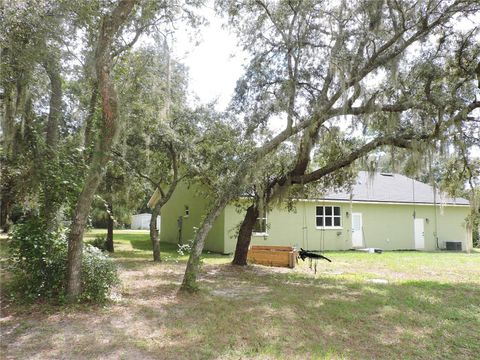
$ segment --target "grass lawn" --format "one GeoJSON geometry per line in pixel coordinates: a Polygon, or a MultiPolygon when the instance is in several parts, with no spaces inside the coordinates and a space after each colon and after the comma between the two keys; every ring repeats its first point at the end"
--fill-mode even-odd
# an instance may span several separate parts
{"type": "MultiPolygon", "coordinates": [[[[114,238],[116,251],[113,256],[120,267],[122,286],[116,290],[115,300],[105,306],[76,306],[54,307],[39,304],[31,306],[2,302],[1,328],[2,332],[1,353],[3,358],[121,359],[367,359],[479,359],[480,350],[480,251],[472,254],[454,253],[388,252],[381,254],[371,254],[351,252],[328,252],[333,263],[319,262],[316,274],[302,263],[295,270],[252,266],[242,269],[229,265],[231,257],[206,253],[200,279],[201,291],[194,296],[177,295],[187,257],[178,255],[173,246],[162,245],[164,263],[152,263],[148,233],[138,231],[117,231],[114,238]]],[[[95,237],[96,232],[87,233],[86,239],[95,237]]]]}

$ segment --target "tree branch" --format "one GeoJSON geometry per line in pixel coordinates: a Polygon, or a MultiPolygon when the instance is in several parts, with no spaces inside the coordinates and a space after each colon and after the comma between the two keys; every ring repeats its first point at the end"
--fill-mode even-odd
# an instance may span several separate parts
{"type": "MultiPolygon", "coordinates": [[[[334,162],[327,165],[310,173],[292,177],[290,180],[292,184],[305,184],[316,181],[329,174],[340,169],[350,165],[356,160],[374,150],[382,146],[391,145],[402,148],[411,148],[413,136],[408,136],[401,138],[394,136],[382,136],[366,144],[334,162]]],[[[428,135],[423,138],[429,137],[428,135]]]]}

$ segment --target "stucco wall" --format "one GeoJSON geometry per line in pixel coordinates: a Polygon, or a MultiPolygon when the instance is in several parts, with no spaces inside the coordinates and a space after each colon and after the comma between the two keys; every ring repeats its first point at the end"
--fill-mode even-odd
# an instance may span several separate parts
{"type": "MultiPolygon", "coordinates": [[[[181,182],[173,193],[171,198],[163,208],[161,212],[161,222],[160,241],[177,244],[178,242],[178,217],[182,215],[182,234],[183,244],[189,240],[194,238],[195,231],[194,227],[199,227],[211,199],[200,194],[197,187],[193,185],[189,187],[186,183],[181,182]],[[189,215],[185,217],[185,208],[187,205],[189,209],[189,215]]],[[[205,246],[205,250],[222,253],[224,252],[224,214],[222,213],[216,221],[206,240],[205,246]]]]}
{"type": "MultiPolygon", "coordinates": [[[[346,210],[350,212],[349,208],[349,204],[337,204],[330,202],[321,202],[317,203],[309,202],[302,202],[297,204],[295,211],[289,212],[284,209],[274,209],[268,213],[267,217],[268,229],[268,236],[252,236],[251,245],[268,245],[295,246],[313,250],[345,250],[351,248],[350,233],[351,224],[349,220],[345,221],[346,215],[346,210]],[[320,205],[324,206],[333,205],[341,207],[342,223],[342,229],[330,229],[326,230],[316,229],[315,210],[316,205],[320,205]]],[[[233,236],[234,232],[230,230],[239,224],[243,219],[243,214],[238,214],[233,206],[229,205],[225,211],[225,231],[226,237],[225,252],[234,252],[236,240],[233,236]]]]}
{"type": "MultiPolygon", "coordinates": [[[[416,219],[424,219],[425,250],[436,250],[436,243],[434,235],[435,229],[435,213],[433,205],[400,205],[396,204],[338,203],[325,201],[313,202],[298,202],[295,213],[280,209],[274,209],[268,215],[268,237],[252,236],[252,245],[294,245],[313,250],[344,250],[352,248],[351,235],[351,213],[362,213],[363,223],[364,247],[378,247],[386,250],[407,249],[415,249],[414,232],[414,210],[416,219]],[[342,225],[340,229],[317,229],[315,221],[315,209],[317,205],[322,206],[336,205],[341,207],[342,225]]],[[[462,241],[464,250],[466,238],[465,220],[470,208],[463,206],[437,206],[437,222],[439,245],[443,247],[445,241],[462,241]]],[[[244,214],[237,213],[234,207],[230,205],[225,209],[225,253],[233,252],[236,240],[234,230],[242,220],[244,214]]]]}
{"type": "Polygon", "coordinates": [[[470,212],[470,207],[443,207],[438,212],[438,235],[440,246],[444,246],[444,241],[462,241],[462,249],[465,250],[466,249],[465,242],[467,241],[466,224],[466,218],[470,212]]]}
{"type": "Polygon", "coordinates": [[[416,219],[424,219],[425,249],[431,251],[437,249],[435,235],[435,223],[437,223],[437,231],[440,248],[444,247],[444,241],[462,241],[464,250],[466,238],[465,219],[469,212],[469,208],[465,206],[446,206],[442,207],[438,206],[436,212],[434,206],[430,205],[414,205],[360,204],[354,204],[353,208],[355,212],[361,212],[363,215],[363,222],[365,238],[364,239],[366,247],[379,247],[387,250],[402,249],[415,249],[414,230],[414,222],[413,213],[416,219]]]}
{"type": "MultiPolygon", "coordinates": [[[[363,222],[363,247],[379,247],[386,250],[407,249],[415,249],[414,230],[414,211],[416,219],[424,219],[425,250],[436,250],[435,231],[435,223],[437,223],[439,246],[444,247],[446,241],[461,241],[464,250],[467,236],[465,226],[465,219],[469,212],[469,206],[437,206],[436,216],[433,205],[414,205],[359,203],[323,201],[301,201],[297,203],[295,211],[289,212],[285,209],[274,209],[268,213],[268,236],[252,236],[252,245],[290,245],[312,250],[346,250],[352,248],[352,238],[351,233],[352,213],[361,213],[363,222]],[[316,227],[315,206],[333,206],[341,206],[341,227],[334,229],[321,229],[316,227]]],[[[194,227],[199,227],[211,199],[200,194],[197,187],[180,183],[169,201],[162,210],[162,217],[160,237],[162,242],[178,243],[178,217],[183,216],[182,237],[184,243],[194,237],[194,227]],[[189,206],[189,216],[185,217],[185,206],[189,206]]],[[[244,217],[244,213],[238,213],[234,205],[228,205],[216,221],[206,240],[205,250],[222,253],[233,253],[235,249],[237,229],[244,217]]]]}

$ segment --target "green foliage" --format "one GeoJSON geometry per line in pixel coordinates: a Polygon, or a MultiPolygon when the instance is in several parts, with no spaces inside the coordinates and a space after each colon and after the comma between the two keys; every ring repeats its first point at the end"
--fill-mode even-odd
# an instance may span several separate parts
{"type": "Polygon", "coordinates": [[[479,227],[479,222],[477,219],[476,224],[476,226],[474,226],[473,231],[473,246],[479,248],[480,246],[480,238],[479,227]]]}
{"type": "MultiPolygon", "coordinates": [[[[408,148],[408,154],[416,154],[405,161],[405,171],[410,174],[420,169],[428,146],[438,152],[451,147],[455,143],[468,147],[478,136],[478,125],[464,119],[474,105],[478,90],[475,69],[479,63],[478,28],[470,32],[452,31],[448,19],[468,17],[469,11],[478,11],[478,4],[434,1],[442,11],[426,10],[420,2],[404,1],[396,6],[384,1],[318,2],[265,2],[233,1],[218,1],[217,7],[229,17],[229,25],[239,35],[240,43],[252,56],[244,75],[238,82],[231,109],[242,115],[249,132],[258,132],[267,124],[273,124],[290,117],[297,123],[319,119],[317,127],[304,132],[312,145],[312,165],[320,168],[346,158],[371,139],[392,136],[396,138],[403,136],[410,141],[394,145],[408,148]],[[397,36],[401,32],[413,43],[423,44],[415,55],[397,36]],[[412,27],[399,29],[399,16],[412,27]],[[330,96],[333,100],[327,107],[333,112],[329,115],[324,101],[330,96]],[[456,126],[449,125],[456,117],[456,126]],[[342,30],[332,32],[332,27],[342,30]]],[[[345,170],[345,174],[325,180],[328,186],[336,187],[352,180],[354,174],[345,170]]],[[[375,148],[388,151],[383,145],[375,148]]]]}
{"type": "Polygon", "coordinates": [[[84,250],[82,265],[82,294],[79,301],[85,301],[102,302],[106,300],[110,289],[113,285],[119,284],[119,280],[115,263],[105,254],[99,249],[86,243],[84,250]]]}
{"type": "Polygon", "coordinates": [[[81,152],[76,149],[72,151],[72,147],[76,146],[76,139],[65,139],[63,145],[57,149],[56,156],[49,160],[43,162],[42,168],[38,170],[38,193],[42,204],[44,203],[47,196],[51,196],[52,206],[56,209],[63,209],[66,217],[70,218],[70,215],[76,204],[76,200],[81,190],[83,183],[83,179],[82,175],[86,169],[81,152]]]}
{"type": "Polygon", "coordinates": [[[105,236],[99,235],[97,235],[94,239],[94,240],[88,242],[88,244],[102,251],[106,251],[106,240],[105,236]]]}
{"type": "Polygon", "coordinates": [[[65,234],[59,230],[49,230],[46,225],[37,219],[33,219],[24,223],[16,225],[13,229],[9,243],[9,268],[14,275],[14,279],[13,284],[16,295],[23,300],[30,302],[38,299],[57,300],[61,303],[64,299],[64,279],[66,271],[66,266],[67,250],[65,234]]]}
{"type": "Polygon", "coordinates": [[[192,250],[193,246],[193,239],[189,239],[185,244],[177,244],[178,248],[177,251],[178,255],[182,256],[190,254],[192,250]]]}
{"type": "MultiPolygon", "coordinates": [[[[14,277],[12,283],[12,295],[18,300],[28,302],[39,300],[61,303],[65,302],[65,277],[67,265],[67,241],[64,229],[50,229],[45,223],[38,219],[33,219],[14,226],[9,244],[9,269],[14,277]]],[[[101,302],[106,300],[111,287],[119,282],[116,267],[112,260],[105,255],[96,247],[86,244],[84,248],[84,253],[82,265],[82,293],[78,301],[101,302]]]]}

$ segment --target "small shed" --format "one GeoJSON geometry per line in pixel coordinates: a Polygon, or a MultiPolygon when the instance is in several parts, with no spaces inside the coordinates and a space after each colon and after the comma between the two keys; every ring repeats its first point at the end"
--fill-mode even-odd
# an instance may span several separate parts
{"type": "MultiPolygon", "coordinates": [[[[143,213],[141,214],[137,214],[132,216],[131,225],[131,229],[144,230],[148,230],[149,228],[150,220],[152,215],[148,213],[143,213]]],[[[158,216],[157,219],[156,223],[157,229],[160,229],[160,216],[158,216]]]]}

